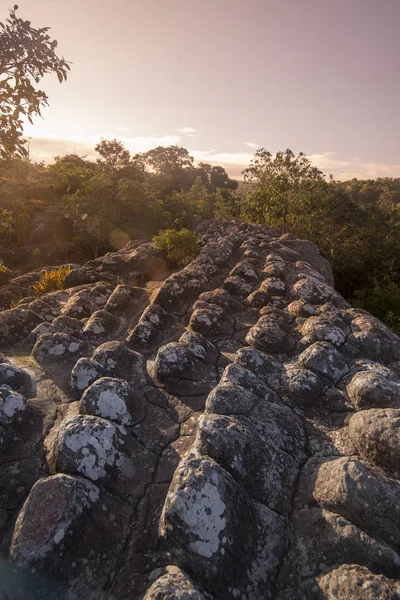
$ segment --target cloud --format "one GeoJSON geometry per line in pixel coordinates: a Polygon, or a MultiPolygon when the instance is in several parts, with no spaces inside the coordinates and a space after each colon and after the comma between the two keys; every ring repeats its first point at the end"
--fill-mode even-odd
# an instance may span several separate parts
{"type": "Polygon", "coordinates": [[[190,154],[199,162],[206,162],[212,164],[222,165],[226,169],[230,176],[238,178],[241,177],[242,172],[249,164],[254,154],[243,152],[245,153],[236,153],[222,152],[215,150],[206,151],[200,150],[190,150],[190,154]]]}
{"type": "Polygon", "coordinates": [[[243,142],[245,145],[252,149],[256,149],[260,148],[260,145],[252,142],[243,142]]]}
{"type": "Polygon", "coordinates": [[[347,160],[338,159],[335,152],[330,151],[325,153],[310,155],[308,157],[313,163],[317,167],[327,174],[331,173],[336,178],[340,180],[346,180],[354,178],[363,179],[373,179],[379,177],[400,177],[400,164],[392,164],[378,163],[363,161],[357,157],[347,160]]]}
{"type": "Polygon", "coordinates": [[[196,132],[196,129],[195,129],[191,127],[184,127],[177,130],[178,134],[179,133],[190,135],[191,133],[192,137],[196,132]]]}
{"type": "Polygon", "coordinates": [[[129,132],[130,130],[129,128],[122,126],[120,127],[118,127],[118,131],[125,132],[129,132]]]}
{"type": "MultiPolygon", "coordinates": [[[[67,137],[50,136],[44,137],[31,137],[30,152],[32,157],[36,160],[51,162],[55,156],[70,153],[76,153],[82,155],[86,155],[88,159],[95,159],[97,156],[94,150],[95,145],[102,139],[111,139],[115,137],[114,135],[107,133],[90,136],[75,135],[67,137]]],[[[122,142],[129,151],[133,154],[147,151],[158,146],[166,146],[175,145],[180,142],[181,137],[177,135],[165,135],[163,136],[134,137],[122,136],[118,136],[117,139],[122,142]]]]}

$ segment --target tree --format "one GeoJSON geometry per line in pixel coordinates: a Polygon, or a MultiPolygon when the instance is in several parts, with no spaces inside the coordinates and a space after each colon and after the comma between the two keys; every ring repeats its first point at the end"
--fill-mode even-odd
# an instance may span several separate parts
{"type": "Polygon", "coordinates": [[[48,104],[48,97],[44,91],[35,88],[34,84],[38,84],[45,74],[55,72],[60,82],[66,80],[70,66],[63,57],[59,58],[55,52],[57,41],[51,39],[47,32],[49,27],[36,29],[31,26],[31,22],[17,17],[16,12],[19,6],[15,5],[6,21],[0,24],[0,156],[4,157],[16,153],[21,156],[27,156],[26,141],[22,140],[24,116],[32,123],[32,116],[41,114],[41,109],[48,104]]]}
{"type": "Polygon", "coordinates": [[[86,160],[85,157],[81,157],[76,154],[69,154],[62,156],[56,156],[53,164],[47,166],[45,170],[45,175],[53,193],[55,192],[59,200],[66,194],[72,194],[83,188],[94,175],[97,167],[96,163],[86,160]]]}
{"type": "Polygon", "coordinates": [[[131,163],[131,156],[129,151],[125,148],[123,144],[116,139],[110,140],[106,140],[102,139],[95,147],[95,151],[99,153],[101,157],[98,162],[104,169],[114,173],[128,168],[131,163]]]}
{"type": "Polygon", "coordinates": [[[319,188],[325,180],[322,172],[314,166],[302,152],[296,155],[289,149],[279,152],[274,156],[262,147],[256,153],[249,167],[243,172],[245,181],[250,187],[250,192],[247,197],[245,205],[247,216],[259,223],[266,223],[285,232],[292,231],[295,225],[298,213],[302,212],[304,204],[309,203],[315,188],[319,188]]]}
{"type": "Polygon", "coordinates": [[[187,149],[175,145],[167,147],[160,146],[139,155],[138,156],[142,162],[146,170],[155,175],[174,175],[177,171],[194,169],[194,159],[190,155],[187,149]]]}
{"type": "Polygon", "coordinates": [[[199,174],[204,184],[207,185],[208,190],[214,192],[218,189],[229,190],[236,190],[238,186],[238,182],[236,180],[230,179],[228,174],[222,166],[218,165],[211,166],[209,163],[200,163],[198,168],[199,174]]]}

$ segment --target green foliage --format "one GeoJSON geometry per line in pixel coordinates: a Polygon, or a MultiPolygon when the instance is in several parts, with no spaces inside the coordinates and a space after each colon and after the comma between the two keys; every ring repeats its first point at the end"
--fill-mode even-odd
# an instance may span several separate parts
{"type": "Polygon", "coordinates": [[[13,216],[10,210],[4,209],[0,209],[0,245],[6,246],[8,241],[11,239],[13,230],[13,222],[13,216]]]}
{"type": "Polygon", "coordinates": [[[199,243],[199,236],[185,228],[179,231],[170,229],[159,232],[158,236],[153,237],[152,241],[155,247],[163,251],[171,268],[178,267],[183,267],[196,258],[200,250],[199,243]]]}
{"type": "Polygon", "coordinates": [[[289,149],[283,152],[279,152],[274,156],[262,147],[256,153],[250,165],[244,172],[244,179],[251,189],[244,206],[245,214],[250,220],[260,223],[266,223],[283,231],[289,232],[294,230],[299,213],[315,194],[324,180],[322,172],[315,168],[303,153],[296,155],[289,149]]]}
{"type": "Polygon", "coordinates": [[[70,267],[61,267],[51,271],[46,271],[42,276],[40,280],[32,286],[33,293],[36,297],[40,297],[52,291],[60,290],[64,289],[64,284],[66,276],[70,273],[71,269],[70,267]]]}
{"type": "Polygon", "coordinates": [[[94,176],[96,167],[95,163],[85,160],[85,157],[80,157],[75,154],[70,154],[63,156],[56,156],[54,163],[46,167],[45,176],[45,180],[55,195],[56,198],[60,200],[65,194],[74,194],[85,186],[90,180],[94,176]]]}
{"type": "Polygon", "coordinates": [[[111,140],[103,140],[95,146],[95,151],[99,153],[101,157],[98,161],[102,168],[108,171],[116,172],[128,169],[131,164],[131,156],[129,151],[124,147],[122,143],[115,139],[111,140]]]}
{"type": "Polygon", "coordinates": [[[48,33],[49,27],[37,29],[32,27],[30,21],[26,21],[18,17],[16,13],[19,6],[15,5],[6,21],[0,24],[0,126],[0,156],[4,157],[11,154],[16,153],[22,156],[26,156],[28,152],[25,146],[26,142],[22,139],[23,125],[23,119],[27,118],[32,124],[32,116],[41,114],[41,109],[48,104],[48,97],[44,91],[36,89],[34,84],[38,84],[45,74],[55,72],[60,82],[66,80],[68,71],[70,67],[63,57],[59,58],[55,52],[57,41],[51,39],[48,33]]]}
{"type": "Polygon", "coordinates": [[[400,334],[400,285],[392,280],[387,275],[379,280],[376,276],[373,280],[371,287],[367,289],[360,289],[355,291],[353,296],[350,300],[353,306],[367,310],[383,321],[397,333],[400,334]]]}

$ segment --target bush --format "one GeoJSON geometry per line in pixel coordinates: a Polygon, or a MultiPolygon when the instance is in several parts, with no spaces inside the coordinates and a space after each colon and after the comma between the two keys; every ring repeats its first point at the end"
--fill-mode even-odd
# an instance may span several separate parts
{"type": "Polygon", "coordinates": [[[51,271],[46,271],[38,282],[32,286],[33,293],[36,297],[40,297],[47,293],[58,290],[64,289],[64,283],[66,276],[70,273],[71,269],[70,267],[61,267],[51,271]]]}
{"type": "Polygon", "coordinates": [[[375,279],[371,287],[356,291],[350,301],[353,306],[366,310],[371,313],[385,323],[398,334],[400,334],[400,286],[386,277],[379,281],[375,279]]]}
{"type": "Polygon", "coordinates": [[[171,268],[178,267],[183,267],[193,260],[198,254],[200,250],[199,241],[199,236],[187,229],[175,230],[171,229],[160,231],[158,235],[153,237],[152,241],[155,247],[165,252],[168,263],[171,268]]]}

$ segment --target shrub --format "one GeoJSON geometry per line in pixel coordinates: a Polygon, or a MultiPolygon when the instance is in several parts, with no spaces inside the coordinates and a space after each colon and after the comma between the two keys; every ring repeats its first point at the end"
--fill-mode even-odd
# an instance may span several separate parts
{"type": "Polygon", "coordinates": [[[2,285],[8,282],[12,277],[12,270],[6,267],[1,259],[0,260],[0,285],[2,285]]]}
{"type": "Polygon", "coordinates": [[[193,260],[198,254],[200,249],[199,242],[199,236],[187,229],[176,230],[168,229],[159,232],[158,236],[153,237],[152,241],[155,247],[165,252],[168,263],[170,267],[183,267],[193,260]]]}
{"type": "Polygon", "coordinates": [[[389,277],[385,277],[379,281],[375,278],[372,285],[368,288],[356,291],[350,301],[353,306],[366,310],[381,320],[385,323],[398,334],[400,334],[400,286],[395,282],[391,281],[389,277]]]}
{"type": "Polygon", "coordinates": [[[33,293],[37,297],[41,296],[52,291],[60,290],[64,289],[64,283],[66,276],[70,273],[71,269],[70,267],[61,267],[51,271],[46,271],[38,282],[32,286],[33,293]]]}

